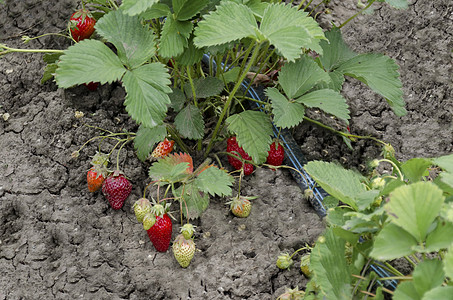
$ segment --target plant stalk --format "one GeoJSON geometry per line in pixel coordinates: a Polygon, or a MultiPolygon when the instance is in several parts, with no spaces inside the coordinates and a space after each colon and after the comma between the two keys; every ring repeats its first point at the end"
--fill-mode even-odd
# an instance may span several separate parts
{"type": "Polygon", "coordinates": [[[3,44],[0,44],[0,49],[5,49],[4,51],[0,51],[0,56],[3,55],[14,52],[25,53],[64,53],[64,50],[52,49],[28,49],[10,48],[3,44]]]}
{"type": "Polygon", "coordinates": [[[236,93],[240,88],[242,83],[255,61],[258,56],[260,48],[260,43],[255,41],[255,48],[253,52],[252,56],[247,66],[236,83],[228,98],[220,115],[217,123],[211,138],[204,155],[206,159],[213,146],[213,144],[221,126],[224,118],[229,108],[236,93]]]}
{"type": "Polygon", "coordinates": [[[339,26],[338,28],[342,28],[344,26],[359,15],[371,6],[376,0],[371,0],[368,4],[367,6],[366,6],[358,12],[352,16],[339,26]]]}

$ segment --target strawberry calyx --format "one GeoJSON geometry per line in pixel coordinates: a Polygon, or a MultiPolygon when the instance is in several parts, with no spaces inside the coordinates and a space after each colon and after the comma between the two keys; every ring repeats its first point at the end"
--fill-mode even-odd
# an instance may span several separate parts
{"type": "Polygon", "coordinates": [[[161,218],[167,213],[169,209],[170,203],[167,203],[163,205],[156,203],[158,204],[154,204],[151,208],[151,213],[155,215],[157,217],[161,217],[161,218]]]}
{"type": "Polygon", "coordinates": [[[293,289],[287,288],[285,289],[285,293],[281,294],[277,299],[278,300],[300,300],[304,299],[305,293],[305,291],[303,291],[299,290],[297,286],[293,289]]]}
{"type": "Polygon", "coordinates": [[[90,163],[94,166],[98,165],[102,165],[106,167],[108,165],[109,159],[109,155],[104,153],[98,152],[96,152],[96,154],[92,156],[91,161],[90,163]]]}
{"type": "Polygon", "coordinates": [[[195,231],[195,226],[191,225],[193,224],[188,223],[188,224],[183,225],[180,230],[181,234],[183,235],[185,239],[190,239],[192,238],[195,231]]]}

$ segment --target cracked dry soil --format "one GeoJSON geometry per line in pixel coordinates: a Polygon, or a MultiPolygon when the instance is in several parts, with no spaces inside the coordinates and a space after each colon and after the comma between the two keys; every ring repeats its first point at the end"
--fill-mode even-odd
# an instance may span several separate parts
{"type": "MultiPolygon", "coordinates": [[[[236,219],[229,213],[224,199],[214,199],[208,209],[196,223],[198,232],[195,239],[198,250],[188,269],[181,269],[170,252],[160,254],[154,250],[145,232],[135,219],[131,207],[149,181],[146,176],[149,165],[138,161],[130,144],[120,154],[120,166],[132,181],[134,188],[121,211],[113,211],[100,193],[90,194],[86,188],[85,176],[89,158],[96,151],[97,143],[88,144],[78,159],[71,159],[71,153],[99,131],[82,126],[82,122],[114,131],[134,130],[138,127],[128,117],[123,107],[124,91],[118,84],[101,86],[96,92],[89,92],[84,86],[62,91],[53,83],[39,84],[44,65],[40,54],[12,54],[0,59],[0,113],[10,113],[7,122],[0,118],[0,299],[275,299],[287,287],[304,287],[306,280],[296,266],[289,271],[279,271],[275,265],[276,256],[283,251],[292,252],[307,243],[313,243],[324,228],[322,221],[302,197],[301,191],[286,171],[257,170],[243,185],[243,195],[257,195],[250,218],[236,219]],[[79,121],[73,116],[77,109],[86,115],[79,121]]],[[[451,153],[453,149],[452,117],[453,109],[452,91],[453,7],[450,0],[412,1],[408,10],[394,10],[385,5],[377,5],[374,13],[362,15],[342,29],[346,42],[357,52],[382,52],[395,59],[400,68],[408,114],[401,118],[395,116],[382,99],[363,85],[353,79],[345,81],[344,94],[351,107],[351,132],[363,135],[369,134],[392,144],[402,160],[420,156],[432,157],[451,153]]],[[[14,47],[47,48],[65,49],[69,43],[63,38],[45,37],[25,45],[19,40],[22,35],[34,36],[64,30],[68,18],[77,5],[77,1],[7,0],[0,8],[0,41],[14,47]]],[[[354,150],[348,150],[339,137],[309,124],[303,124],[293,132],[307,158],[335,161],[360,170],[367,160],[380,154],[379,146],[363,139],[354,144],[354,150]]],[[[319,16],[320,24],[327,29],[332,22],[338,25],[356,12],[355,0],[333,0],[327,5],[333,14],[319,16]]],[[[173,235],[177,234],[179,225],[175,223],[173,235]]]]}

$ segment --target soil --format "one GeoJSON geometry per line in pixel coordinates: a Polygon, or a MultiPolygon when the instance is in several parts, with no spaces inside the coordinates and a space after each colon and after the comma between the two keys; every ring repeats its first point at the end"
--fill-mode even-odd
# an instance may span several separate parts
{"type": "MultiPolygon", "coordinates": [[[[0,299],[275,299],[286,287],[305,286],[306,280],[296,265],[288,271],[281,271],[274,264],[281,251],[291,253],[304,245],[313,243],[325,228],[323,222],[302,196],[302,192],[287,171],[259,169],[243,183],[242,195],[257,195],[250,217],[243,219],[233,217],[225,204],[226,199],[213,198],[207,211],[195,222],[197,253],[188,269],[181,269],[170,251],[163,253],[156,252],[132,211],[132,205],[142,194],[149,181],[146,175],[150,163],[142,163],[136,158],[132,145],[126,146],[120,153],[119,166],[133,182],[133,190],[122,209],[113,211],[101,193],[89,193],[86,188],[85,175],[98,143],[89,143],[75,160],[70,154],[92,137],[99,134],[99,129],[85,127],[83,123],[116,132],[137,130],[137,126],[128,116],[123,107],[125,92],[118,84],[105,85],[92,92],[82,86],[63,91],[51,82],[39,84],[44,65],[41,54],[11,54],[0,58],[0,136],[0,299]],[[74,115],[76,111],[83,111],[84,117],[78,120],[74,115]]],[[[453,8],[449,0],[427,1],[412,1],[407,10],[395,10],[384,4],[376,4],[374,13],[361,15],[342,29],[345,39],[355,52],[383,52],[396,61],[400,68],[408,114],[401,118],[394,115],[383,99],[356,80],[348,79],[343,88],[351,108],[351,131],[357,134],[374,136],[392,144],[400,159],[439,156],[453,152],[453,99],[452,90],[453,8]]],[[[6,0],[0,10],[0,41],[13,47],[65,49],[69,41],[59,37],[44,37],[23,46],[20,37],[64,31],[68,17],[77,6],[77,1],[6,0]]],[[[303,124],[293,132],[306,158],[337,161],[349,167],[361,169],[365,162],[379,155],[380,147],[369,140],[359,140],[350,151],[339,137],[311,124],[303,124]]],[[[358,11],[355,0],[332,0],[327,6],[333,13],[317,17],[326,30],[333,23],[338,25],[358,11]]],[[[174,221],[173,238],[178,232],[180,226],[174,221]]],[[[107,141],[102,147],[113,146],[107,141]]]]}

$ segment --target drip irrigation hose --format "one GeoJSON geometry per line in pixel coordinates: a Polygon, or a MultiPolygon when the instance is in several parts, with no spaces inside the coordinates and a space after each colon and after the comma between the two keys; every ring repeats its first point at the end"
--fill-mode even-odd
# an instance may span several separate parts
{"type": "MultiPolygon", "coordinates": [[[[281,130],[279,135],[279,129],[272,123],[274,136],[279,137],[283,144],[285,151],[285,163],[297,170],[290,169],[291,174],[302,191],[302,192],[310,188],[313,192],[313,197],[309,197],[309,201],[318,215],[322,218],[326,216],[327,212],[325,207],[323,204],[323,199],[329,194],[320,187],[316,186],[316,182],[311,177],[304,169],[303,167],[307,162],[299,146],[290,132],[286,129],[281,130]]],[[[391,276],[386,270],[382,268],[380,262],[374,262],[370,267],[378,276],[382,278],[391,276]]],[[[263,102],[262,98],[265,97],[262,91],[255,90],[252,86],[247,90],[247,95],[251,98],[258,101],[263,102]]],[[[398,281],[393,279],[391,280],[377,281],[382,285],[391,290],[395,290],[398,283],[398,281]]],[[[209,65],[210,57],[208,54],[204,54],[202,59],[203,63],[209,65]]],[[[251,105],[255,105],[257,109],[263,110],[263,105],[253,101],[249,101],[251,105]]],[[[249,83],[245,80],[242,84],[243,89],[246,90],[249,83]]],[[[216,69],[216,63],[213,59],[214,69],[216,69]]],[[[225,65],[221,62],[222,67],[225,65]]]]}

